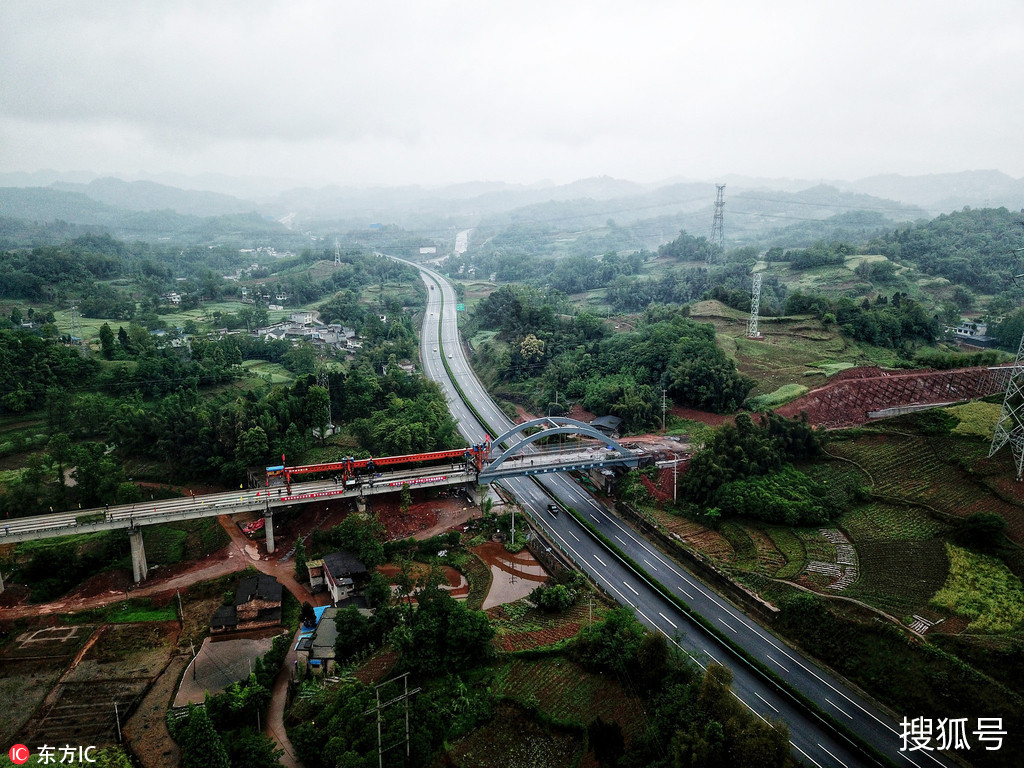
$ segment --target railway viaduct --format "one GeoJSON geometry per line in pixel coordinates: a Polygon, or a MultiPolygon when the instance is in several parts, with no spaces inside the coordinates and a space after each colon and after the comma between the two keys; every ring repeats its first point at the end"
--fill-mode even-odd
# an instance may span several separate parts
{"type": "MultiPolygon", "coordinates": [[[[494,440],[496,455],[491,454],[492,443],[471,448],[482,456],[479,465],[463,459],[463,449],[432,453],[375,459],[380,468],[396,466],[396,470],[360,476],[336,475],[345,465],[345,460],[329,464],[267,468],[296,475],[327,475],[327,479],[261,488],[244,488],[228,492],[8,519],[0,527],[0,544],[119,529],[128,532],[135,582],[145,580],[148,568],[142,534],[143,526],[174,521],[248,512],[262,514],[268,554],[274,552],[273,514],[287,507],[335,499],[353,499],[359,506],[367,496],[400,491],[405,486],[430,487],[463,486],[478,505],[480,501],[478,487],[504,478],[614,466],[638,466],[640,457],[588,425],[568,418],[551,417],[520,424],[494,440]],[[575,435],[601,442],[586,449],[536,451],[535,442],[558,435],[575,435]],[[507,449],[501,450],[506,440],[532,432],[507,449]],[[423,466],[440,456],[451,461],[443,465],[423,466]]],[[[0,592],[5,587],[0,573],[0,592]]]]}

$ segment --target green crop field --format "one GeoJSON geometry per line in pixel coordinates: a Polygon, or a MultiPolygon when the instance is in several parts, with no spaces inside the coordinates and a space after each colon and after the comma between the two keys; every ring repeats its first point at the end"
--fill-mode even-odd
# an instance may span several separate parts
{"type": "Polygon", "coordinates": [[[542,725],[526,710],[507,701],[495,707],[493,718],[454,743],[443,758],[443,764],[455,768],[505,768],[509,766],[529,766],[533,768],[577,768],[581,763],[582,740],[578,731],[542,725]]]}
{"type": "Polygon", "coordinates": [[[803,542],[793,529],[780,526],[766,526],[764,530],[771,539],[777,549],[785,557],[785,562],[773,575],[777,578],[794,578],[800,574],[806,566],[807,561],[806,550],[803,542]]]}
{"type": "Polygon", "coordinates": [[[836,562],[836,546],[821,534],[820,530],[809,528],[792,529],[805,550],[807,560],[811,560],[832,563],[836,562]]]}
{"type": "Polygon", "coordinates": [[[938,538],[915,540],[869,540],[856,542],[860,578],[843,593],[861,599],[900,618],[905,618],[927,607],[930,600],[945,582],[949,569],[944,542],[938,538]]]}
{"type": "Polygon", "coordinates": [[[807,386],[796,384],[784,384],[773,392],[748,399],[746,406],[751,410],[757,412],[764,412],[773,410],[804,395],[808,390],[807,386]]]}
{"type": "Polygon", "coordinates": [[[740,523],[734,520],[726,520],[719,526],[719,531],[726,539],[732,547],[734,554],[732,566],[740,570],[757,572],[759,568],[759,562],[757,548],[746,528],[740,523]]]}
{"type": "Polygon", "coordinates": [[[759,329],[765,337],[762,341],[746,338],[749,315],[727,307],[716,301],[702,301],[693,305],[691,316],[694,320],[714,324],[717,334],[716,343],[735,360],[739,370],[758,382],[752,395],[759,396],[774,392],[787,385],[808,386],[808,369],[819,369],[830,375],[839,370],[856,365],[893,365],[896,361],[895,351],[862,344],[843,338],[835,327],[826,328],[814,316],[760,317],[759,329]]]}
{"type": "Polygon", "coordinates": [[[1024,627],[1024,585],[999,559],[947,544],[950,566],[949,577],[940,591],[933,598],[932,605],[972,619],[967,631],[982,633],[998,633],[1007,632],[1024,627]]]}
{"type": "Polygon", "coordinates": [[[858,506],[846,512],[835,522],[857,544],[868,541],[913,541],[931,539],[942,535],[950,529],[949,525],[933,517],[924,509],[909,505],[905,506],[876,501],[872,503],[858,506]]]}
{"type": "Polygon", "coordinates": [[[773,537],[768,534],[765,529],[759,526],[747,525],[745,530],[754,546],[757,559],[756,571],[770,575],[774,575],[786,566],[788,562],[784,554],[779,550],[773,537]]]}
{"type": "Polygon", "coordinates": [[[969,437],[975,437],[983,441],[987,447],[992,438],[995,426],[1000,416],[1001,408],[1000,404],[981,401],[975,401],[945,409],[948,413],[956,417],[960,423],[951,431],[955,435],[969,437]]]}
{"type": "Polygon", "coordinates": [[[870,475],[869,485],[873,493],[925,504],[943,514],[962,519],[979,512],[992,512],[1008,521],[1007,535],[1020,543],[1024,534],[1024,506],[998,497],[984,483],[989,479],[967,473],[961,465],[977,466],[985,463],[986,445],[970,437],[935,437],[871,431],[851,440],[834,441],[829,448],[830,453],[854,461],[870,475]]]}
{"type": "Polygon", "coordinates": [[[608,609],[606,603],[590,594],[584,594],[569,610],[552,613],[529,607],[525,600],[502,606],[501,617],[491,622],[497,631],[492,643],[504,651],[516,651],[552,645],[576,635],[583,626],[604,619],[608,609]]]}
{"type": "Polygon", "coordinates": [[[539,659],[514,659],[499,671],[493,687],[496,693],[528,705],[537,705],[541,711],[560,722],[586,726],[599,716],[607,722],[614,721],[619,723],[627,739],[639,733],[644,726],[644,715],[640,699],[625,692],[614,677],[590,673],[571,660],[558,656],[539,659]]]}
{"type": "Polygon", "coordinates": [[[262,376],[269,377],[269,383],[274,384],[289,384],[295,381],[295,375],[283,366],[277,363],[272,363],[262,360],[246,360],[242,362],[241,367],[246,370],[257,375],[262,376]]]}

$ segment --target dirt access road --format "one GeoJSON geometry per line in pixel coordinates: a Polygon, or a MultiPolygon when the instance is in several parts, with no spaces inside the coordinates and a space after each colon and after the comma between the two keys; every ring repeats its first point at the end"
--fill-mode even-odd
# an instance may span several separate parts
{"type": "MultiPolygon", "coordinates": [[[[327,594],[312,595],[306,586],[296,581],[291,553],[299,536],[308,537],[315,529],[325,530],[341,522],[350,509],[337,502],[309,505],[285,523],[275,526],[276,551],[270,555],[266,553],[262,541],[250,541],[228,515],[218,518],[231,540],[227,546],[199,561],[153,568],[146,583],[132,585],[130,571],[115,571],[97,575],[61,599],[42,605],[27,604],[28,589],[23,585],[10,585],[0,603],[0,621],[13,621],[22,618],[54,621],[62,615],[111,605],[130,597],[147,597],[159,605],[173,599],[177,590],[186,593],[191,585],[214,579],[252,567],[276,578],[300,601],[318,605],[329,604],[327,594]]],[[[414,505],[405,513],[400,512],[397,500],[375,498],[373,508],[385,526],[389,538],[428,538],[456,527],[479,512],[457,496],[434,499],[417,498],[414,494],[414,505]]],[[[132,748],[144,766],[162,766],[176,754],[176,746],[165,731],[164,712],[169,694],[175,686],[187,657],[174,658],[154,685],[143,704],[129,722],[125,731],[133,733],[132,748]]],[[[265,730],[285,752],[282,765],[298,766],[283,726],[284,701],[292,663],[293,651],[275,683],[271,708],[265,730]]]]}

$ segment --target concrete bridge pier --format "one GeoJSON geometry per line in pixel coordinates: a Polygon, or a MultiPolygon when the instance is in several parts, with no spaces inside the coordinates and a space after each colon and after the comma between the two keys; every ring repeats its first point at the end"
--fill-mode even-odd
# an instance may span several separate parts
{"type": "Polygon", "coordinates": [[[473,505],[477,507],[481,506],[486,495],[487,490],[487,486],[483,486],[474,481],[465,485],[465,489],[473,505]]]}
{"type": "Polygon", "coordinates": [[[266,538],[266,550],[268,554],[274,553],[275,547],[272,517],[272,512],[268,509],[264,514],[264,527],[266,538]]]}
{"type": "Polygon", "coordinates": [[[356,500],[356,506],[357,512],[361,513],[365,513],[367,508],[365,496],[364,498],[361,494],[356,500]]]}
{"type": "Polygon", "coordinates": [[[133,527],[129,528],[129,538],[133,570],[134,581],[138,583],[146,579],[148,570],[141,527],[133,527]]]}
{"type": "Polygon", "coordinates": [[[2,571],[0,571],[0,592],[1,594],[4,590],[4,585],[2,577],[2,571]]]}

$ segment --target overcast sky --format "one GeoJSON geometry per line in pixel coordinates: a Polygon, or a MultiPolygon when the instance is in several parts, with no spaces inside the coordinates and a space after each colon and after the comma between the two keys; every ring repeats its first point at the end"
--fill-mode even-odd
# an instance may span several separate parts
{"type": "Polygon", "coordinates": [[[878,173],[923,174],[988,168],[1024,177],[1024,3],[1019,0],[742,0],[649,2],[550,0],[443,2],[238,1],[205,2],[0,0],[0,171],[89,170],[104,173],[219,173],[288,179],[311,184],[436,184],[472,180],[567,182],[599,174],[645,182],[677,177],[712,181],[727,174],[850,180],[878,173]]]}

